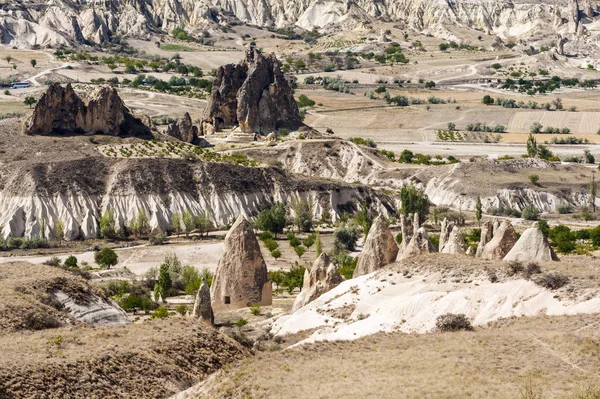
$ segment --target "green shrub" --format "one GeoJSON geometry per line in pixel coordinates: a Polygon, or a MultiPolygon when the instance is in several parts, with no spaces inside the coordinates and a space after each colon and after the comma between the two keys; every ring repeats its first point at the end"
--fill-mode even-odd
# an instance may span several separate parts
{"type": "Polygon", "coordinates": [[[54,266],[55,267],[59,267],[62,265],[62,261],[58,257],[54,256],[49,259],[43,262],[44,265],[54,266]]]}
{"type": "Polygon", "coordinates": [[[278,248],[279,246],[277,242],[275,240],[271,239],[267,239],[263,241],[263,242],[266,248],[271,252],[278,248]]]}
{"type": "Polygon", "coordinates": [[[280,258],[282,255],[280,251],[281,250],[276,249],[272,251],[271,252],[271,256],[276,259],[280,258]]]}
{"type": "Polygon", "coordinates": [[[528,176],[530,181],[533,185],[538,185],[539,179],[539,175],[535,174],[532,174],[528,176]]]}
{"type": "Polygon", "coordinates": [[[151,318],[154,319],[160,319],[167,318],[169,315],[168,309],[165,307],[161,306],[159,307],[151,313],[151,318]]]}
{"type": "Polygon", "coordinates": [[[355,249],[357,240],[360,236],[360,233],[356,227],[352,225],[341,224],[333,233],[334,243],[334,249],[336,252],[340,252],[340,250],[345,250],[352,251],[355,249]]]}
{"type": "Polygon", "coordinates": [[[185,304],[179,304],[176,308],[176,312],[182,316],[184,316],[187,314],[188,310],[188,306],[185,304]]]}
{"type": "Polygon", "coordinates": [[[446,313],[448,314],[440,315],[436,320],[436,330],[442,332],[451,332],[463,330],[466,331],[472,331],[473,327],[470,320],[466,316],[465,314],[458,314],[446,313]]]}
{"type": "Polygon", "coordinates": [[[536,220],[539,218],[541,211],[533,205],[531,204],[527,204],[523,209],[521,213],[521,217],[527,220],[536,220]]]}
{"type": "Polygon", "coordinates": [[[260,233],[259,233],[258,237],[260,241],[270,240],[274,239],[274,234],[269,231],[264,231],[260,233]]]}
{"type": "Polygon", "coordinates": [[[245,318],[240,318],[235,322],[235,326],[239,328],[237,329],[240,329],[249,323],[248,322],[245,318]]]}
{"type": "Polygon", "coordinates": [[[571,209],[572,211],[570,204],[566,203],[562,203],[557,205],[556,209],[559,214],[566,214],[571,213],[571,209]]]}
{"type": "Polygon", "coordinates": [[[254,305],[250,307],[250,311],[252,315],[257,316],[259,316],[261,313],[261,307],[258,305],[254,305]]]}

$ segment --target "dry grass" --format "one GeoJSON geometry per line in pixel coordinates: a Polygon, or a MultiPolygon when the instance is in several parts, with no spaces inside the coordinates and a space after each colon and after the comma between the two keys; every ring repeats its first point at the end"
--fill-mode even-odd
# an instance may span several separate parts
{"type": "Polygon", "coordinates": [[[0,367],[0,398],[88,398],[92,397],[113,398],[148,398],[167,397],[187,388],[233,360],[239,360],[249,353],[232,340],[193,320],[180,317],[166,319],[119,327],[105,328],[78,327],[48,330],[31,334],[11,334],[0,337],[1,362],[0,367]]]}
{"type": "Polygon", "coordinates": [[[600,333],[597,327],[600,322],[600,315],[590,316],[524,318],[497,322],[495,326],[470,332],[438,333],[420,335],[380,334],[351,342],[333,342],[310,345],[275,353],[262,353],[255,357],[229,367],[209,384],[203,387],[204,394],[191,395],[198,398],[218,397],[223,398],[305,398],[308,393],[315,398],[375,397],[380,398],[532,398],[536,396],[519,396],[525,390],[535,393],[541,388],[544,398],[567,398],[600,374],[600,333]]]}

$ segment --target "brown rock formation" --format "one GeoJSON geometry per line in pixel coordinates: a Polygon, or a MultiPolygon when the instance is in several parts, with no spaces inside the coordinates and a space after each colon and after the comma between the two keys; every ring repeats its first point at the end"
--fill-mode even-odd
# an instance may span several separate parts
{"type": "Polygon", "coordinates": [[[481,254],[481,258],[491,260],[500,260],[504,258],[513,247],[517,241],[517,236],[511,223],[505,220],[500,224],[491,241],[486,244],[481,254]]]}
{"type": "Polygon", "coordinates": [[[256,304],[267,306],[272,305],[272,290],[271,283],[268,278],[267,268],[261,253],[258,241],[250,224],[244,216],[240,215],[225,237],[222,253],[213,280],[211,288],[211,298],[213,309],[238,308],[249,306],[256,304]]]}
{"type": "Polygon", "coordinates": [[[214,315],[213,310],[211,304],[211,300],[210,289],[205,279],[203,277],[202,283],[197,293],[197,294],[192,314],[192,318],[197,318],[214,325],[214,315]]]}
{"type": "Polygon", "coordinates": [[[523,232],[523,233],[517,242],[503,259],[506,261],[519,261],[523,262],[532,261],[538,261],[542,262],[551,261],[559,261],[559,259],[549,244],[547,239],[539,227],[539,223],[535,222],[532,227],[523,232]]]}
{"type": "MultiPolygon", "coordinates": [[[[43,135],[61,133],[98,133],[117,136],[122,133],[136,132],[143,126],[140,120],[133,117],[120,98],[116,90],[109,86],[104,86],[97,89],[91,94],[87,106],[75,92],[69,83],[63,88],[60,84],[56,83],[51,85],[38,101],[33,113],[26,126],[26,133],[36,135],[43,135]]],[[[147,126],[144,133],[148,132],[147,126]]]]}
{"type": "Polygon", "coordinates": [[[374,221],[370,229],[361,253],[358,258],[357,265],[354,271],[353,277],[357,277],[363,275],[371,273],[386,265],[394,262],[399,251],[394,238],[383,216],[379,215],[374,221]]]}
{"type": "Polygon", "coordinates": [[[330,261],[330,259],[324,252],[316,260],[310,270],[305,271],[303,288],[293,304],[292,311],[293,312],[311,302],[338,285],[344,280],[335,267],[330,261]]]}
{"type": "Polygon", "coordinates": [[[238,65],[229,64],[219,68],[214,82],[209,106],[205,115],[203,126],[204,131],[213,130],[206,125],[211,125],[215,131],[224,126],[239,126],[243,133],[258,133],[266,135],[280,128],[285,128],[295,130],[303,125],[292,91],[283,73],[280,68],[280,64],[274,54],[265,56],[253,47],[247,49],[245,61],[238,65]]]}
{"type": "Polygon", "coordinates": [[[194,126],[191,117],[187,111],[184,115],[179,118],[177,122],[170,125],[167,130],[167,134],[170,136],[187,143],[192,143],[198,136],[198,130],[197,126],[194,126]]]}
{"type": "Polygon", "coordinates": [[[493,237],[493,225],[491,221],[487,221],[482,224],[481,228],[481,232],[480,241],[477,248],[475,255],[477,257],[481,257],[484,249],[487,244],[493,237]]]}

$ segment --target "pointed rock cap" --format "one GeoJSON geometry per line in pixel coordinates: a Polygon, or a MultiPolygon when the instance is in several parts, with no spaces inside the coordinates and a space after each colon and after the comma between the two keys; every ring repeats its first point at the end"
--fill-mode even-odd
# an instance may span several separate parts
{"type": "Polygon", "coordinates": [[[323,252],[313,264],[310,271],[306,270],[305,272],[303,289],[294,302],[292,309],[293,312],[318,298],[320,296],[334,288],[344,280],[333,263],[332,264],[328,255],[323,252]]]}
{"type": "Polygon", "coordinates": [[[520,262],[537,261],[543,262],[552,261],[559,261],[559,259],[549,244],[547,239],[540,228],[539,223],[535,222],[529,229],[525,230],[517,242],[504,258],[505,261],[522,261],[520,262]]]}
{"type": "Polygon", "coordinates": [[[399,253],[397,259],[398,261],[404,259],[416,256],[424,255],[436,251],[432,244],[424,227],[420,227],[415,233],[405,248],[403,252],[399,253]]]}
{"type": "Polygon", "coordinates": [[[466,244],[460,230],[457,226],[454,226],[451,232],[445,245],[440,252],[448,254],[465,254],[466,250],[466,244]]]}
{"type": "Polygon", "coordinates": [[[384,217],[380,214],[374,221],[370,229],[361,253],[358,257],[357,265],[354,271],[353,277],[357,277],[363,275],[371,273],[389,264],[394,262],[399,251],[399,249],[384,217]]]}
{"type": "Polygon", "coordinates": [[[199,319],[214,325],[214,314],[212,309],[210,293],[210,289],[206,281],[205,277],[203,277],[201,285],[197,293],[195,302],[192,314],[192,317],[199,319]]]}
{"type": "Polygon", "coordinates": [[[211,298],[214,309],[225,308],[237,308],[255,305],[268,306],[272,304],[272,289],[268,276],[267,267],[263,258],[258,241],[251,225],[245,217],[240,215],[227,234],[224,241],[221,258],[219,260],[211,288],[211,298]]]}
{"type": "Polygon", "coordinates": [[[495,232],[491,241],[485,245],[481,255],[481,259],[494,260],[500,260],[504,258],[513,247],[518,239],[514,228],[508,220],[504,220],[499,226],[495,232]]]}

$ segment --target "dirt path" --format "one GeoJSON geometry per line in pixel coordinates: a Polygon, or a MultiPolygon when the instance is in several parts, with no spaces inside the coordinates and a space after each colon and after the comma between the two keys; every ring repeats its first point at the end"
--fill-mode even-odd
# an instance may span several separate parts
{"type": "Polygon", "coordinates": [[[589,371],[572,362],[568,357],[564,356],[556,351],[547,343],[537,337],[532,333],[527,334],[532,338],[532,341],[540,346],[548,353],[555,358],[563,362],[571,367],[576,370],[585,373],[589,373],[589,371]]]}

